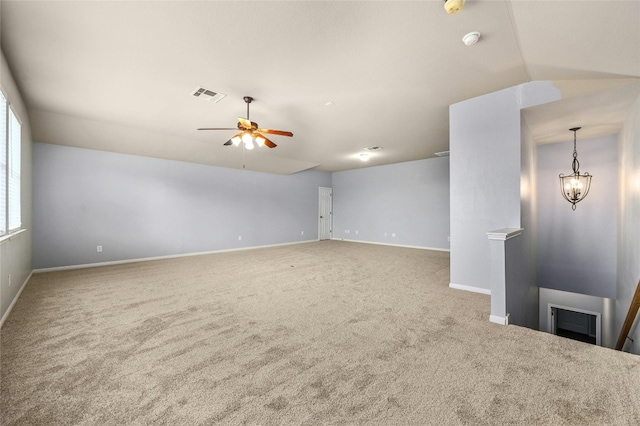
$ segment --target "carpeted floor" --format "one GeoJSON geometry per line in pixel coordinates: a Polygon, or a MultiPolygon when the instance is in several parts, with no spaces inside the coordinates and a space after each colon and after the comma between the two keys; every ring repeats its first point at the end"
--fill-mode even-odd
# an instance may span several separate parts
{"type": "Polygon", "coordinates": [[[489,296],[449,289],[449,253],[333,241],[323,242],[34,275],[1,331],[1,425],[352,425],[363,424],[386,425],[640,425],[640,357],[513,326],[489,324],[489,296]]]}

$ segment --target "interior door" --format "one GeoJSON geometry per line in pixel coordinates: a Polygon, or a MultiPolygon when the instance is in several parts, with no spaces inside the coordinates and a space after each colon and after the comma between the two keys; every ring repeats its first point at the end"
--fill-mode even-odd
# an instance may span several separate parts
{"type": "Polygon", "coordinates": [[[326,240],[331,239],[332,225],[332,188],[320,187],[319,192],[319,240],[326,240]]]}

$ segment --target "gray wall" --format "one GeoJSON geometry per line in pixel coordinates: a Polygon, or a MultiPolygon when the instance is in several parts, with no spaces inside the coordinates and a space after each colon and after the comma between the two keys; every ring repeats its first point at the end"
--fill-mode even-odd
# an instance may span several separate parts
{"type": "MultiPolygon", "coordinates": [[[[619,211],[617,275],[616,331],[616,340],[628,310],[640,276],[640,98],[638,98],[632,108],[618,136],[619,154],[619,211]]],[[[638,324],[640,320],[640,315],[638,315],[630,337],[636,342],[632,345],[628,340],[625,349],[636,354],[640,354],[640,328],[638,324]]]]}
{"type": "Polygon", "coordinates": [[[0,246],[0,319],[4,318],[10,305],[15,299],[23,284],[31,272],[32,267],[32,152],[31,133],[27,111],[4,56],[0,50],[0,84],[3,92],[14,109],[22,124],[21,196],[22,227],[27,230],[10,240],[3,242],[0,246]],[[11,274],[11,286],[9,280],[11,274]]]}
{"type": "MultiPolygon", "coordinates": [[[[520,263],[522,270],[518,273],[519,281],[515,281],[507,290],[507,308],[511,316],[511,323],[537,329],[539,324],[538,312],[539,293],[536,262],[537,256],[537,200],[536,196],[537,186],[537,146],[526,122],[521,119],[521,174],[520,181],[521,213],[521,226],[523,230],[518,242],[521,244],[520,263]]],[[[514,254],[517,258],[518,254],[514,254]]]]}
{"type": "Polygon", "coordinates": [[[333,173],[332,179],[333,187],[333,238],[361,241],[442,249],[449,249],[449,157],[442,157],[333,173]]]}
{"type": "Polygon", "coordinates": [[[572,132],[567,131],[567,142],[542,145],[538,147],[538,216],[539,220],[538,239],[538,257],[539,285],[546,288],[615,299],[616,295],[617,241],[617,226],[618,194],[616,190],[618,178],[618,144],[616,135],[590,139],[580,139],[579,131],[577,145],[581,173],[588,172],[593,175],[590,192],[584,200],[577,204],[576,210],[572,212],[571,205],[561,196],[558,174],[570,174],[573,148],[572,132]]]}
{"type": "Polygon", "coordinates": [[[313,240],[318,237],[318,186],[331,186],[331,174],[324,172],[308,171],[286,176],[208,166],[189,163],[46,144],[36,143],[34,147],[34,268],[45,268],[201,252],[313,240]],[[104,248],[102,254],[96,251],[98,244],[104,248]]]}
{"type": "MultiPolygon", "coordinates": [[[[490,290],[489,243],[486,233],[497,229],[521,227],[521,160],[521,120],[520,109],[561,99],[560,91],[550,82],[531,82],[458,103],[450,106],[450,191],[451,225],[451,284],[490,290]]],[[[523,238],[533,238],[531,231],[526,229],[523,238]]],[[[524,240],[523,247],[531,247],[532,243],[524,240]]]]}

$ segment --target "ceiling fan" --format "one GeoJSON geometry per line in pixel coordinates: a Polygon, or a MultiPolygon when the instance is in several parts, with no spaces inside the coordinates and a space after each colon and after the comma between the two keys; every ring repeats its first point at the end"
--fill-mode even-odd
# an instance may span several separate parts
{"type": "MultiPolygon", "coordinates": [[[[228,146],[233,144],[237,146],[242,142],[245,148],[250,150],[254,148],[254,143],[259,147],[264,145],[270,148],[274,148],[278,146],[262,134],[269,134],[292,137],[294,133],[287,131],[259,128],[257,123],[250,121],[249,116],[249,105],[253,100],[251,96],[246,96],[243,98],[247,105],[247,118],[238,118],[237,128],[241,131],[222,145],[228,146]]],[[[236,128],[199,128],[196,130],[236,130],[236,128]]]]}

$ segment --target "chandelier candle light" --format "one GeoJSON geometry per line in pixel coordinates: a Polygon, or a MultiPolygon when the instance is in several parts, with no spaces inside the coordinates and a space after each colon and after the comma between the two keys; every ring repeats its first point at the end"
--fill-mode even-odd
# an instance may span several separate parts
{"type": "Polygon", "coordinates": [[[580,127],[570,128],[569,130],[574,132],[574,145],[572,167],[573,173],[565,176],[562,172],[559,176],[561,191],[564,198],[572,204],[572,210],[576,210],[576,204],[586,198],[590,188],[591,180],[592,176],[587,172],[580,174],[579,169],[579,163],[577,158],[576,139],[576,132],[582,128],[580,127]]]}

